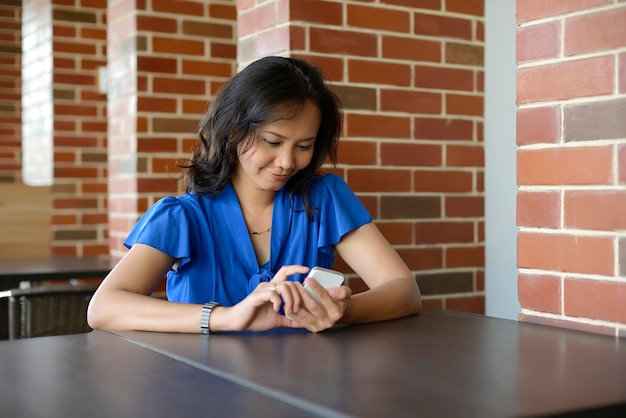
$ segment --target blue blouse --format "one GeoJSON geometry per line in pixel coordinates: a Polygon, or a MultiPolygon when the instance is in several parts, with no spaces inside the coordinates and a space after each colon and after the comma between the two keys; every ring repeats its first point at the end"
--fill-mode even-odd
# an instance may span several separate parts
{"type": "MultiPolygon", "coordinates": [[[[168,271],[166,288],[168,299],[172,301],[197,304],[215,300],[226,306],[232,306],[242,300],[257,287],[260,282],[271,280],[281,266],[298,264],[310,267],[317,266],[331,268],[335,257],[333,246],[338,243],[345,234],[371,221],[371,217],[361,202],[340,177],[329,174],[314,179],[310,194],[312,206],[316,209],[314,219],[310,221],[299,198],[291,198],[288,191],[283,188],[276,194],[274,202],[270,242],[270,261],[263,266],[259,266],[237,197],[230,182],[216,197],[204,197],[191,193],[181,196],[164,198],[155,203],[140,219],[129,235],[124,244],[129,248],[136,243],[146,244],[180,260],[176,268],[168,271]]],[[[304,281],[305,275],[293,275],[290,280],[304,281]]]]}

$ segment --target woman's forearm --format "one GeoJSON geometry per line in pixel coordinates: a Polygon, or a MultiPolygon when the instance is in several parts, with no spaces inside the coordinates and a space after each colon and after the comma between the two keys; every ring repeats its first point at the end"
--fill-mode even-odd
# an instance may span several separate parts
{"type": "Polygon", "coordinates": [[[201,305],[191,304],[172,303],[164,300],[122,290],[113,290],[108,292],[94,295],[99,300],[91,300],[88,311],[88,321],[91,328],[110,331],[115,330],[139,330],[169,332],[200,332],[201,305]]]}
{"type": "Polygon", "coordinates": [[[421,298],[419,290],[413,279],[397,278],[377,287],[352,296],[350,306],[342,318],[339,322],[344,324],[372,322],[398,318],[418,313],[421,308],[421,298]]]}

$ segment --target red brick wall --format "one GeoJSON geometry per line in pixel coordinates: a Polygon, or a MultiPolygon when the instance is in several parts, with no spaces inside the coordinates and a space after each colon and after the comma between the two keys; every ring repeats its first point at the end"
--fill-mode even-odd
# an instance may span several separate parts
{"type": "MultiPolygon", "coordinates": [[[[224,65],[230,68],[262,55],[279,53],[303,56],[322,66],[346,105],[346,122],[338,169],[371,210],[384,233],[405,258],[416,275],[425,296],[425,306],[478,311],[483,310],[482,47],[483,38],[482,1],[448,0],[366,2],[297,0],[288,2],[237,0],[238,18],[232,1],[153,2],[122,0],[109,2],[109,21],[116,6],[118,15],[132,15],[126,29],[142,28],[135,38],[129,38],[120,21],[105,46],[106,1],[54,2],[54,102],[59,122],[55,129],[55,170],[59,176],[54,186],[54,253],[107,253],[106,226],[112,229],[111,252],[121,252],[120,241],[139,214],[160,195],[172,192],[163,169],[177,158],[187,156],[197,120],[211,95],[226,76],[224,65]],[[108,69],[113,84],[137,104],[126,108],[114,99],[119,92],[109,90],[109,140],[111,211],[110,223],[104,220],[107,194],[104,190],[107,118],[102,96],[96,93],[96,67],[104,62],[105,49],[123,48],[108,69]],[[142,70],[117,87],[114,80],[136,63],[142,70]],[[177,89],[205,79],[201,95],[177,89]],[[203,44],[204,57],[193,50],[203,44]],[[138,153],[123,154],[135,145],[138,153]],[[118,60],[125,52],[129,61],[118,60]]],[[[626,241],[623,210],[626,179],[626,69],[624,0],[548,1],[518,0],[518,158],[519,294],[524,320],[624,336],[625,313],[626,241]]],[[[19,38],[21,1],[0,4],[0,182],[20,182],[20,61],[19,38]]]]}
{"type": "Polygon", "coordinates": [[[21,56],[21,1],[14,2],[3,2],[0,6],[0,182],[7,183],[21,183],[21,56]]]}
{"type": "MultiPolygon", "coordinates": [[[[482,128],[483,114],[483,1],[433,1],[419,2],[397,0],[374,4],[349,1],[320,1],[314,0],[270,1],[238,0],[239,59],[243,64],[267,54],[281,54],[304,58],[322,67],[345,106],[345,128],[339,151],[338,174],[342,175],[371,211],[384,234],[398,250],[416,276],[422,290],[426,307],[454,309],[482,313],[484,309],[484,166],[482,128]]],[[[338,262],[337,268],[347,268],[338,262]]]]}
{"type": "Polygon", "coordinates": [[[107,238],[106,155],[106,96],[97,91],[97,68],[106,64],[106,23],[105,18],[106,0],[52,2],[45,0],[33,0],[20,9],[23,20],[16,23],[22,27],[22,61],[14,81],[22,86],[22,135],[11,143],[25,175],[15,181],[40,186],[50,186],[51,231],[40,231],[50,242],[50,254],[55,255],[96,255],[108,252],[107,238]]]}
{"type": "Polygon", "coordinates": [[[121,243],[138,217],[159,197],[181,191],[170,176],[177,173],[174,161],[188,156],[200,116],[217,87],[241,65],[263,55],[280,54],[304,57],[321,66],[344,102],[346,117],[337,173],[344,176],[375,216],[380,228],[409,264],[422,288],[426,307],[484,312],[483,151],[482,146],[483,78],[483,0],[428,0],[416,7],[414,1],[398,0],[375,4],[351,1],[236,1],[227,0],[174,2],[165,0],[144,1],[116,0],[79,6],[70,1],[53,7],[66,12],[64,19],[55,14],[55,120],[55,173],[62,175],[55,182],[55,253],[125,253],[121,243]],[[103,108],[95,91],[95,71],[105,53],[102,41],[104,21],[107,29],[108,109],[103,108]],[[84,130],[86,121],[107,125],[108,133],[84,130]],[[95,14],[95,23],[85,20],[85,14],[95,14]],[[100,211],[108,196],[108,212],[100,211]],[[102,222],[102,213],[108,213],[108,224],[102,222]],[[87,212],[95,225],[84,222],[87,212]],[[109,181],[106,193],[101,181],[109,181]],[[92,156],[89,165],[83,156],[92,156]]]}
{"type": "Polygon", "coordinates": [[[518,146],[518,199],[517,220],[520,230],[518,237],[519,295],[523,320],[616,335],[626,336],[626,180],[626,3],[606,0],[536,2],[529,0],[517,0],[518,105],[517,136],[518,146]]]}

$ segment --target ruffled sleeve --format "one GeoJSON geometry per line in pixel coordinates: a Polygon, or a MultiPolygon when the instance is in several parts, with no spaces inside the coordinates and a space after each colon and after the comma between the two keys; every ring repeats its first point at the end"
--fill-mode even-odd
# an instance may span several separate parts
{"type": "Polygon", "coordinates": [[[155,248],[177,259],[180,259],[182,264],[188,260],[190,256],[190,242],[192,242],[189,236],[189,220],[181,203],[176,197],[165,197],[153,205],[139,220],[128,236],[124,243],[127,248],[132,247],[135,243],[145,244],[155,248]]]}
{"type": "Polygon", "coordinates": [[[319,219],[320,225],[318,246],[321,249],[325,248],[330,249],[334,245],[338,243],[344,235],[361,226],[369,222],[373,219],[365,207],[352,190],[348,186],[343,179],[335,175],[329,174],[320,178],[320,181],[316,188],[315,193],[320,193],[319,219]]]}

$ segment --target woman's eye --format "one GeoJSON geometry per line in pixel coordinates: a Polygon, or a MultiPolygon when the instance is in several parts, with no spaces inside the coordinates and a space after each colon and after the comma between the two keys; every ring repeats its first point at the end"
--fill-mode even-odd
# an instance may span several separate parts
{"type": "Polygon", "coordinates": [[[265,142],[271,146],[276,146],[280,144],[277,142],[271,141],[267,139],[263,139],[265,142]]]}
{"type": "Polygon", "coordinates": [[[299,149],[303,151],[307,151],[311,149],[311,146],[309,145],[302,145],[298,146],[299,149]]]}

